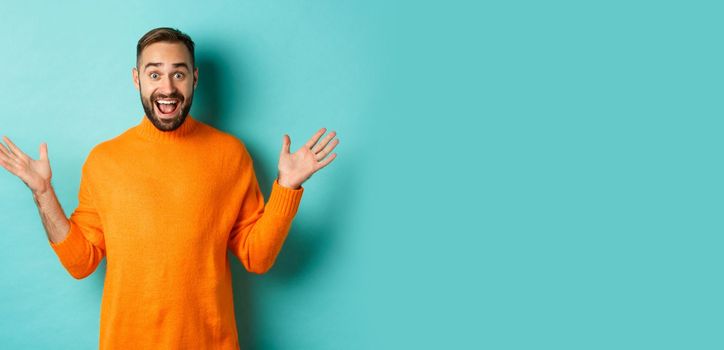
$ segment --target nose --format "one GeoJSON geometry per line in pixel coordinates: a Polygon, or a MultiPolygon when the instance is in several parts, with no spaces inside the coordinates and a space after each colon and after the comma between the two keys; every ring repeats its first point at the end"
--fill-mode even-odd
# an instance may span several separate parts
{"type": "Polygon", "coordinates": [[[176,87],[173,81],[172,77],[168,76],[165,76],[160,83],[159,88],[159,92],[166,95],[170,95],[172,93],[176,92],[176,87]]]}

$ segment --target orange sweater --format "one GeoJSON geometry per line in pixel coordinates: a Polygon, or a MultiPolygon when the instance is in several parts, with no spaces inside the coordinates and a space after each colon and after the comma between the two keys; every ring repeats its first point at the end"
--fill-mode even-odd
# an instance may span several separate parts
{"type": "Polygon", "coordinates": [[[274,264],[297,210],[304,190],[283,187],[275,180],[266,207],[253,168],[252,159],[241,140],[194,119],[190,114],[180,128],[171,132],[160,132],[144,117],[140,123],[114,138],[98,144],[90,152],[82,168],[78,208],[71,214],[69,235],[59,243],[49,242],[62,264],[74,278],[81,279],[93,273],[101,260],[106,256],[107,266],[100,314],[100,349],[239,349],[234,311],[230,263],[227,254],[228,248],[249,272],[264,273],[274,264]]]}

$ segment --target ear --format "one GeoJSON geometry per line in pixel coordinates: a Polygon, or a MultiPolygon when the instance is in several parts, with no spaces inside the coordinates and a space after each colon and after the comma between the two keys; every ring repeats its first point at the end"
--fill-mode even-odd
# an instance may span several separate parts
{"type": "Polygon", "coordinates": [[[194,78],[194,90],[196,89],[198,82],[198,67],[195,67],[194,70],[193,74],[194,78]]]}
{"type": "Polygon", "coordinates": [[[139,80],[139,76],[138,71],[136,67],[133,67],[132,69],[132,73],[133,81],[135,88],[140,91],[139,80]]]}

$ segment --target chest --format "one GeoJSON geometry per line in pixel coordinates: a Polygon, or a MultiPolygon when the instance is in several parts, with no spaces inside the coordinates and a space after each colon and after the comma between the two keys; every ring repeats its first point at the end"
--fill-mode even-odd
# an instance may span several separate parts
{"type": "Polygon", "coordinates": [[[109,160],[104,171],[107,177],[101,186],[96,186],[94,195],[104,226],[107,244],[111,246],[125,246],[137,244],[147,246],[172,241],[179,247],[187,249],[211,242],[225,243],[234,218],[233,213],[240,200],[234,185],[235,179],[220,157],[180,155],[150,158],[109,160]]]}

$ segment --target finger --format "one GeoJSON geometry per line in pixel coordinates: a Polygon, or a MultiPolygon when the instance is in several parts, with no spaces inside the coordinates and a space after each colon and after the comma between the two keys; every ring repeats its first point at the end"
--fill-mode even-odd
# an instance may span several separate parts
{"type": "Polygon", "coordinates": [[[0,166],[1,166],[11,173],[16,176],[20,176],[17,168],[18,167],[16,163],[12,162],[8,162],[8,160],[1,158],[0,159],[0,166]]]}
{"type": "Polygon", "coordinates": [[[48,156],[47,145],[46,143],[42,143],[40,146],[40,150],[39,155],[40,153],[40,159],[46,161],[44,160],[48,160],[48,156]]]}
{"type": "Polygon", "coordinates": [[[3,136],[3,138],[8,145],[9,145],[11,150],[14,154],[20,158],[25,159],[29,159],[29,157],[16,146],[10,139],[5,136],[3,136]]]}
{"type": "Polygon", "coordinates": [[[311,139],[306,143],[305,142],[305,147],[309,149],[313,148],[312,147],[326,131],[326,128],[321,128],[318,132],[313,135],[311,139]]]}
{"type": "Polygon", "coordinates": [[[289,137],[286,133],[283,137],[283,142],[281,154],[288,154],[290,151],[290,146],[291,142],[289,137]]]}
{"type": "Polygon", "coordinates": [[[312,149],[313,152],[316,153],[323,149],[330,141],[336,134],[336,133],[337,132],[333,131],[332,132],[326,135],[324,139],[320,142],[315,145],[312,149]]]}
{"type": "Polygon", "coordinates": [[[335,139],[334,141],[327,145],[323,151],[315,155],[317,160],[319,160],[323,159],[336,147],[339,142],[339,139],[335,139]]]}
{"type": "Polygon", "coordinates": [[[11,141],[6,137],[8,136],[3,136],[4,144],[0,143],[1,144],[4,146],[4,152],[9,156],[12,158],[18,157],[17,156],[17,154],[12,150],[12,146],[10,146],[11,141]]]}
{"type": "Polygon", "coordinates": [[[3,160],[9,161],[11,158],[11,156],[8,150],[7,151],[2,143],[0,143],[0,159],[5,159],[3,160]]]}
{"type": "Polygon", "coordinates": [[[316,169],[319,170],[323,168],[329,164],[336,158],[337,154],[338,153],[334,153],[323,161],[319,163],[321,165],[316,169]]]}
{"type": "Polygon", "coordinates": [[[14,156],[10,150],[6,147],[6,145],[1,142],[0,143],[0,152],[2,152],[5,156],[10,157],[14,157],[14,156]]]}
{"type": "MultiPolygon", "coordinates": [[[[15,156],[10,153],[10,151],[5,151],[1,152],[0,153],[0,160],[3,160],[6,164],[10,166],[21,165],[21,162],[15,156]]],[[[1,143],[0,143],[1,146],[3,144],[1,143]]],[[[4,148],[5,147],[0,147],[0,148],[4,148]]]]}

